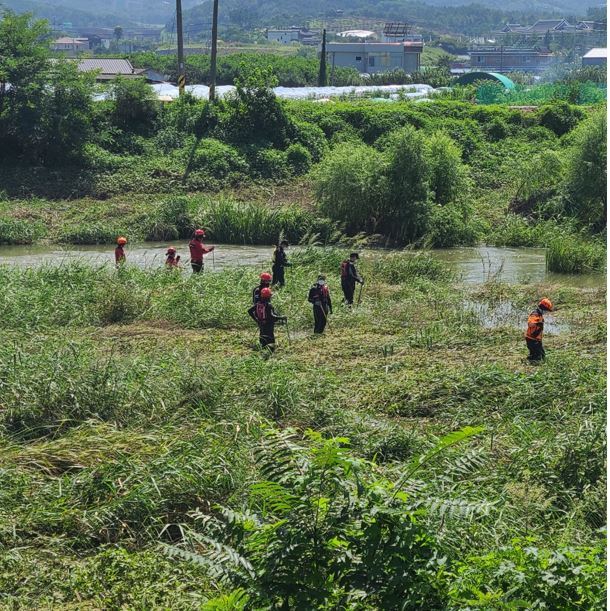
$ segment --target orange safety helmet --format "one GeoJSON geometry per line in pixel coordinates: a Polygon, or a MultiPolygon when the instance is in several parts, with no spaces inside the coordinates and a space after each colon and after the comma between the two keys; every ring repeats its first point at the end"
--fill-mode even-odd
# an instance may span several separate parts
{"type": "Polygon", "coordinates": [[[117,238],[117,243],[120,245],[125,245],[127,242],[128,241],[126,237],[121,236],[117,238]]]}
{"type": "Polygon", "coordinates": [[[194,233],[195,236],[205,236],[205,231],[202,229],[196,229],[194,233]]]}
{"type": "Polygon", "coordinates": [[[264,272],[260,274],[260,278],[261,282],[271,282],[272,280],[272,276],[271,274],[267,272],[264,272]]]}
{"type": "Polygon", "coordinates": [[[271,299],[272,295],[272,293],[271,289],[265,287],[260,291],[260,295],[261,299],[267,300],[271,299]]]}
{"type": "Polygon", "coordinates": [[[551,311],[553,310],[553,305],[551,301],[547,298],[544,298],[540,300],[539,305],[538,303],[540,309],[551,311]]]}

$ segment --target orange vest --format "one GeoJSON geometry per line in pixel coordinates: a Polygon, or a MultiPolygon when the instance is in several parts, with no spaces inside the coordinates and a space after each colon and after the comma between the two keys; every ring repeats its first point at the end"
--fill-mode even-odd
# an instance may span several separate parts
{"type": "Polygon", "coordinates": [[[525,334],[525,338],[537,341],[542,341],[543,330],[544,324],[544,319],[541,312],[537,309],[529,315],[528,320],[528,324],[527,329],[525,334]]]}

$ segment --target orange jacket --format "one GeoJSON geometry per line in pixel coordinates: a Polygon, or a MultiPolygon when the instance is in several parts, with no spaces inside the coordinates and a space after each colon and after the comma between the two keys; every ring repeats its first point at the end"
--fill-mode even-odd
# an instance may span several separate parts
{"type": "Polygon", "coordinates": [[[538,341],[542,341],[544,322],[543,313],[541,309],[537,308],[528,316],[528,324],[525,336],[528,339],[538,341]]]}

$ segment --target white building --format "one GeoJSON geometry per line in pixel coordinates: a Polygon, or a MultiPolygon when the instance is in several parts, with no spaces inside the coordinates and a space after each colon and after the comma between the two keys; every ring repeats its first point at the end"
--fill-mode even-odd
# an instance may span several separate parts
{"type": "Polygon", "coordinates": [[[328,43],[326,48],[328,61],[331,67],[347,67],[354,68],[361,73],[387,72],[392,70],[401,69],[407,73],[412,73],[420,69],[420,56],[423,49],[423,41],[417,41],[386,43],[371,43],[367,42],[349,43],[328,43]]]}
{"type": "Polygon", "coordinates": [[[583,66],[607,66],[607,48],[593,48],[583,56],[582,61],[583,66]]]}
{"type": "Polygon", "coordinates": [[[80,52],[88,51],[90,47],[88,38],[60,37],[51,44],[51,51],[61,52],[70,55],[75,55],[80,52]]]}

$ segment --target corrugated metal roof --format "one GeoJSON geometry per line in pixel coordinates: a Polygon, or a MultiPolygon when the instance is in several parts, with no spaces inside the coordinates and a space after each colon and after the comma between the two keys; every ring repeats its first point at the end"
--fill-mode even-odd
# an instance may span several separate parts
{"type": "Polygon", "coordinates": [[[593,48],[582,57],[586,58],[607,58],[607,48],[593,48]]]}
{"type": "Polygon", "coordinates": [[[102,59],[93,58],[89,59],[84,59],[79,61],[78,66],[80,72],[99,71],[103,75],[107,74],[120,75],[130,75],[134,73],[134,68],[128,60],[124,59],[102,59]]]}

